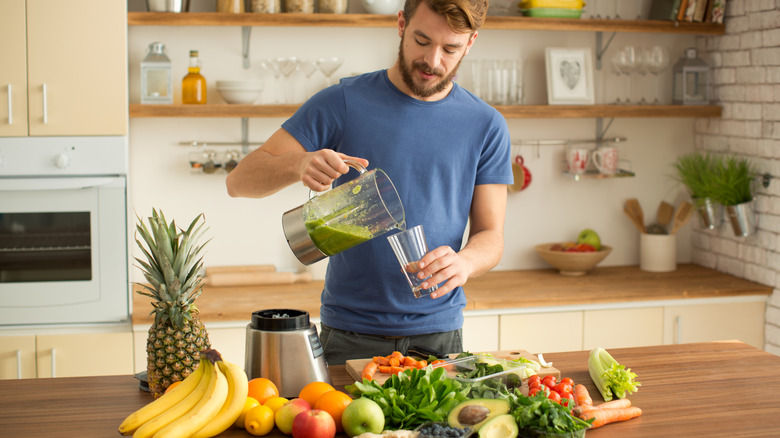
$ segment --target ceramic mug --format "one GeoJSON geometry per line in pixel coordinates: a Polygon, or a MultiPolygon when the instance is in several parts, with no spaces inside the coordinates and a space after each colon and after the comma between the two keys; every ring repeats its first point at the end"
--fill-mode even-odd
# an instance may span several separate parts
{"type": "Polygon", "coordinates": [[[594,151],[592,157],[592,161],[595,167],[603,174],[612,175],[616,173],[618,168],[618,152],[616,148],[612,147],[601,147],[594,151]]]}
{"type": "Polygon", "coordinates": [[[589,160],[589,150],[585,148],[569,148],[566,152],[566,160],[569,174],[584,174],[589,160]]]}
{"type": "Polygon", "coordinates": [[[515,159],[515,163],[513,163],[512,168],[514,180],[513,184],[508,186],[509,191],[516,192],[526,189],[531,182],[532,176],[530,171],[524,164],[524,160],[522,156],[518,155],[515,159]]]}

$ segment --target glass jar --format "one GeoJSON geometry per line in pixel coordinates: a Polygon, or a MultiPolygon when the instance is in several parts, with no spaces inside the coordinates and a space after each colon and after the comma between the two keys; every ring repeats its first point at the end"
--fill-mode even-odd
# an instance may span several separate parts
{"type": "Polygon", "coordinates": [[[240,153],[235,150],[231,150],[226,153],[226,157],[225,162],[223,166],[226,172],[230,172],[237,166],[240,153]]]}
{"type": "Polygon", "coordinates": [[[215,151],[209,151],[203,151],[206,155],[206,160],[203,164],[202,169],[204,173],[211,174],[215,173],[220,167],[217,160],[217,155],[215,151]]]}
{"type": "Polygon", "coordinates": [[[709,105],[709,77],[710,67],[699,57],[696,48],[688,48],[681,59],[676,63],[673,69],[673,104],[692,105],[709,105]]]}
{"type": "Polygon", "coordinates": [[[343,14],[347,12],[348,6],[348,0],[318,0],[318,13],[324,13],[343,14]]]}
{"type": "Polygon", "coordinates": [[[252,0],[251,7],[251,11],[255,13],[282,13],[281,0],[252,0]]]}
{"type": "Polygon", "coordinates": [[[160,42],[152,42],[148,48],[148,53],[141,63],[141,104],[173,104],[173,90],[172,65],[170,60],[165,53],[165,45],[160,42]]]}
{"type": "Polygon", "coordinates": [[[314,13],[314,0],[284,0],[284,11],[288,13],[314,13]]]}

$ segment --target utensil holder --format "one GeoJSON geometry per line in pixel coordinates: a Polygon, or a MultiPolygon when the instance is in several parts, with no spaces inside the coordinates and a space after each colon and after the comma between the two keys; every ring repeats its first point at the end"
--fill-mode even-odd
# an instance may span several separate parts
{"type": "Polygon", "coordinates": [[[671,272],[676,270],[676,235],[672,234],[666,235],[658,235],[642,233],[640,239],[640,269],[644,271],[653,272],[671,272]]]}

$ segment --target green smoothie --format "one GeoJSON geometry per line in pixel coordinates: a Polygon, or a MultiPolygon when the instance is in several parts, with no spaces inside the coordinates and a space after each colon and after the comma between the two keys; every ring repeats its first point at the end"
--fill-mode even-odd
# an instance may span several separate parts
{"type": "Polygon", "coordinates": [[[371,239],[373,236],[367,227],[349,224],[345,224],[335,223],[326,225],[322,219],[304,222],[310,237],[320,251],[329,256],[339,253],[356,245],[371,239]]]}

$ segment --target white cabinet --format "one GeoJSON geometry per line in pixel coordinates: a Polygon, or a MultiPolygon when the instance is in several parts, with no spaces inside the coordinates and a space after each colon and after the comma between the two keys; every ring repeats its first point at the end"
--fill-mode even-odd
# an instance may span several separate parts
{"type": "Polygon", "coordinates": [[[577,311],[564,312],[532,313],[521,314],[500,315],[499,350],[512,350],[521,349],[534,353],[539,353],[565,351],[577,351],[582,350],[583,332],[583,311],[577,311]]]}
{"type": "Polygon", "coordinates": [[[11,336],[0,336],[0,379],[36,378],[35,347],[35,335],[13,335],[11,336]]]}
{"type": "Polygon", "coordinates": [[[616,348],[659,345],[663,342],[663,319],[664,311],[663,307],[642,307],[644,308],[623,309],[589,310],[584,312],[583,331],[583,349],[590,350],[596,347],[608,348],[616,348]]]}
{"type": "Polygon", "coordinates": [[[498,341],[499,337],[499,315],[464,315],[464,322],[462,331],[463,337],[463,350],[468,352],[495,351],[499,349],[499,345],[498,341]]]}
{"type": "Polygon", "coordinates": [[[43,0],[1,0],[0,5],[0,113],[0,137],[24,136],[127,135],[127,54],[126,1],[86,0],[57,1],[43,0]]]}
{"type": "Polygon", "coordinates": [[[666,306],[664,313],[664,333],[663,344],[671,344],[728,340],[739,340],[760,349],[764,348],[765,313],[766,301],[758,301],[757,302],[700,304],[688,306],[666,306]]]}

